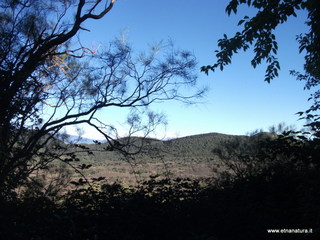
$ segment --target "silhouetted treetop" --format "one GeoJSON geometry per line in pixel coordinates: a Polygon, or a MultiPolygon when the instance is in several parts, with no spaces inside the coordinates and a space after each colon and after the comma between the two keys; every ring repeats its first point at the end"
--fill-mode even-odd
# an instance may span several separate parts
{"type": "Polygon", "coordinates": [[[320,58],[319,54],[320,46],[320,2],[316,0],[290,0],[286,1],[280,0],[268,0],[264,1],[256,0],[231,0],[226,8],[227,15],[236,14],[240,5],[245,5],[257,9],[257,13],[252,17],[245,16],[237,25],[243,29],[237,32],[234,36],[230,38],[226,35],[218,41],[218,45],[219,49],[216,54],[217,60],[215,64],[201,67],[201,70],[208,74],[210,70],[214,71],[217,67],[222,70],[227,65],[231,63],[232,56],[240,50],[246,51],[252,46],[256,56],[250,61],[254,68],[263,61],[267,62],[267,67],[265,77],[265,81],[269,82],[273,79],[278,76],[278,70],[280,70],[280,65],[277,58],[278,48],[275,32],[276,28],[287,21],[289,17],[297,17],[300,9],[308,12],[308,18],[306,24],[309,28],[309,32],[298,35],[297,40],[299,43],[299,51],[305,53],[305,63],[304,67],[305,71],[305,75],[299,75],[297,79],[303,79],[307,80],[307,88],[319,84],[319,72],[320,58]]]}
{"type": "Polygon", "coordinates": [[[216,61],[213,65],[203,66],[200,69],[207,74],[211,71],[218,69],[223,70],[226,65],[231,64],[232,56],[241,50],[245,51],[252,47],[253,48],[254,56],[250,64],[255,68],[263,62],[267,63],[264,80],[269,83],[273,79],[277,77],[280,69],[280,63],[277,58],[278,50],[278,44],[275,32],[278,26],[287,22],[290,17],[296,17],[304,11],[307,12],[307,20],[305,23],[308,28],[308,32],[299,34],[296,38],[299,44],[299,50],[300,54],[304,54],[304,72],[299,72],[291,69],[290,74],[296,77],[297,80],[305,82],[305,89],[313,89],[314,91],[309,99],[313,102],[310,108],[304,112],[297,113],[309,122],[307,126],[311,127],[312,131],[316,132],[320,130],[319,114],[317,114],[320,108],[320,92],[319,88],[320,80],[320,1],[315,0],[231,0],[227,6],[226,11],[228,15],[237,14],[238,8],[242,5],[246,5],[257,10],[255,15],[251,17],[246,16],[237,23],[241,30],[235,33],[234,37],[229,37],[225,34],[218,42],[219,50],[216,50],[216,61]]]}
{"type": "Polygon", "coordinates": [[[197,88],[196,61],[194,55],[187,51],[176,49],[171,43],[154,46],[143,54],[135,53],[125,38],[117,38],[108,45],[97,49],[90,49],[81,44],[79,33],[86,30],[84,25],[89,19],[97,20],[103,18],[114,6],[115,0],[79,1],[70,0],[56,1],[34,0],[5,0],[0,2],[0,90],[0,192],[10,191],[29,177],[33,170],[44,167],[55,159],[75,159],[71,157],[63,158],[56,152],[43,150],[48,142],[63,130],[66,126],[84,124],[99,132],[112,147],[124,152],[124,146],[114,146],[119,135],[117,130],[108,119],[97,114],[101,109],[111,108],[130,109],[125,125],[129,136],[140,133],[140,136],[146,136],[166,120],[162,114],[157,113],[148,108],[152,103],[170,100],[176,100],[193,103],[195,98],[203,96],[204,89],[197,88]]]}

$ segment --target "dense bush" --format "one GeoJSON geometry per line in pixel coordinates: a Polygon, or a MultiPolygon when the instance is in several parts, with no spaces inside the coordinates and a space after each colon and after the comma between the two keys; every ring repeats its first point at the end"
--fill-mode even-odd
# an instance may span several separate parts
{"type": "Polygon", "coordinates": [[[222,148],[226,151],[218,153],[225,168],[215,179],[165,179],[155,176],[135,187],[130,187],[119,184],[92,184],[88,187],[80,187],[60,197],[53,197],[47,194],[28,194],[22,196],[12,195],[0,199],[0,239],[108,239],[112,240],[176,239],[204,240],[249,239],[320,239],[320,166],[319,161],[320,146],[318,137],[307,138],[306,135],[288,133],[281,136],[252,138],[255,142],[248,145],[235,141],[224,143],[230,148],[222,148]],[[284,229],[313,229],[313,233],[303,234],[267,234],[268,229],[284,229]]]}
{"type": "Polygon", "coordinates": [[[289,234],[290,239],[319,239],[320,209],[319,169],[309,169],[304,171],[276,172],[270,180],[260,175],[254,176],[249,179],[239,179],[233,183],[227,182],[223,187],[214,185],[209,179],[203,180],[179,179],[173,180],[153,178],[136,188],[126,188],[119,184],[104,185],[96,189],[82,189],[71,192],[58,202],[54,202],[45,198],[28,198],[1,203],[0,239],[133,239],[199,239],[203,240],[216,239],[274,239],[274,237],[283,237],[275,234],[267,235],[267,229],[274,228],[313,228],[314,234],[289,234]]]}

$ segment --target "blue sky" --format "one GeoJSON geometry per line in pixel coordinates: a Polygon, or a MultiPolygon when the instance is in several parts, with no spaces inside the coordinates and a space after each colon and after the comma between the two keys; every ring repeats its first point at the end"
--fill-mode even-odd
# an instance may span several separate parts
{"type": "MultiPolygon", "coordinates": [[[[199,71],[199,84],[209,86],[209,91],[201,104],[187,106],[178,102],[165,103],[156,105],[150,108],[166,113],[168,124],[165,137],[175,137],[212,132],[241,135],[259,128],[267,129],[271,125],[283,122],[296,125],[300,127],[304,122],[297,122],[296,112],[305,110],[308,106],[307,99],[310,93],[303,90],[303,83],[295,80],[288,72],[293,69],[302,70],[303,64],[303,56],[298,54],[298,46],[294,36],[306,30],[305,21],[305,13],[301,12],[302,17],[289,19],[289,22],[279,28],[276,33],[279,44],[279,58],[281,66],[280,76],[269,84],[263,81],[265,65],[252,69],[250,62],[253,55],[252,51],[242,52],[232,58],[232,63],[222,72],[212,72],[207,76],[199,71]]],[[[193,51],[199,63],[199,68],[204,65],[213,64],[215,60],[214,52],[217,48],[217,41],[225,33],[230,36],[241,29],[236,27],[238,22],[243,16],[254,14],[254,10],[242,7],[236,15],[228,16],[224,11],[229,0],[200,0],[196,1],[186,0],[164,0],[160,1],[142,0],[118,0],[109,15],[98,21],[91,21],[84,26],[92,31],[83,32],[80,36],[85,46],[92,47],[105,44],[123,32],[131,43],[134,49],[141,50],[145,49],[148,45],[171,38],[177,47],[193,51]]],[[[94,132],[85,129],[85,137],[99,138],[94,132]]],[[[122,123],[116,112],[109,120],[122,123]]],[[[158,138],[164,137],[163,133],[159,132],[158,138]]]]}

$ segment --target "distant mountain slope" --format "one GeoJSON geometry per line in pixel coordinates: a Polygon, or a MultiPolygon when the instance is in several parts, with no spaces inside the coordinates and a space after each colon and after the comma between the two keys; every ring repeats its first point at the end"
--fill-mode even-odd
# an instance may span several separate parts
{"type": "MultiPolygon", "coordinates": [[[[93,139],[82,137],[77,136],[73,135],[66,135],[64,139],[62,139],[65,143],[69,143],[74,142],[72,143],[87,144],[94,144],[94,141],[96,140],[93,139]]],[[[102,141],[100,142],[104,142],[106,141],[102,141]]]]}
{"type": "MultiPolygon", "coordinates": [[[[153,158],[149,160],[156,160],[157,157],[161,157],[174,160],[175,158],[188,160],[189,159],[206,159],[213,158],[214,154],[212,153],[213,149],[221,147],[226,142],[234,140],[242,142],[248,141],[249,136],[243,136],[231,135],[216,133],[195,135],[168,140],[163,141],[155,139],[134,137],[130,141],[135,145],[139,146],[143,145],[147,153],[138,155],[137,158],[142,159],[146,161],[149,158],[153,158]]],[[[94,151],[94,156],[89,156],[83,155],[81,156],[88,160],[91,158],[97,161],[114,160],[120,160],[122,156],[115,151],[106,151],[108,143],[103,143],[99,144],[82,144],[94,151]]],[[[127,138],[123,139],[120,139],[121,142],[127,142],[127,138]]]]}
{"type": "Polygon", "coordinates": [[[155,175],[178,177],[209,177],[213,175],[215,166],[220,165],[221,159],[218,152],[228,152],[235,150],[238,154],[247,149],[255,149],[255,141],[264,138],[269,138],[273,136],[268,133],[260,133],[254,136],[241,136],[216,133],[203,134],[184,137],[168,140],[160,140],[156,139],[135,137],[118,139],[120,145],[129,141],[135,145],[144,146],[143,152],[136,155],[134,159],[129,159],[117,151],[108,151],[108,143],[92,144],[68,145],[68,152],[79,151],[75,154],[82,162],[91,164],[92,168],[85,170],[85,175],[89,177],[98,177],[103,176],[109,181],[123,181],[129,183],[134,183],[138,179],[147,179],[151,175],[155,175]],[[86,153],[87,149],[95,154],[90,154],[86,153]]]}
{"type": "Polygon", "coordinates": [[[182,156],[187,157],[212,157],[212,151],[213,149],[221,146],[225,142],[237,139],[237,140],[244,141],[248,139],[248,136],[243,136],[231,135],[216,133],[209,133],[207,134],[194,135],[185,137],[164,142],[165,149],[176,154],[184,155],[182,156]]]}

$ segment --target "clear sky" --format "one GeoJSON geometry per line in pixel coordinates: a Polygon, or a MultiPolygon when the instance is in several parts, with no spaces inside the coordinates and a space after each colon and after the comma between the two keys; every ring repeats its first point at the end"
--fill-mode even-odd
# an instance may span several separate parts
{"type": "MultiPolygon", "coordinates": [[[[280,27],[276,33],[279,44],[279,59],[281,66],[280,76],[269,84],[263,81],[264,77],[265,66],[263,65],[255,69],[251,68],[250,61],[253,55],[252,51],[241,52],[232,59],[232,64],[225,68],[223,72],[210,72],[208,77],[199,71],[199,84],[209,86],[209,91],[201,104],[186,106],[178,102],[165,103],[156,105],[150,108],[166,113],[168,122],[166,137],[176,137],[204,133],[215,132],[240,135],[261,128],[266,130],[269,126],[283,122],[300,127],[304,122],[297,122],[298,117],[294,113],[307,109],[308,105],[307,99],[310,93],[303,90],[304,83],[296,81],[294,77],[289,75],[289,69],[303,70],[303,56],[298,54],[298,46],[295,38],[297,34],[304,32],[307,28],[304,24],[306,13],[301,11],[300,17],[289,19],[289,22],[280,27]]],[[[254,11],[245,7],[241,8],[237,15],[228,16],[224,11],[229,0],[160,0],[118,0],[109,15],[98,21],[91,21],[84,26],[92,31],[80,34],[83,43],[89,46],[96,46],[106,44],[124,31],[134,49],[144,49],[150,44],[171,38],[177,47],[193,51],[199,63],[199,68],[204,65],[213,64],[215,60],[214,52],[217,48],[217,41],[225,33],[229,36],[240,30],[237,26],[238,21],[246,15],[253,15],[254,11]]],[[[84,137],[99,138],[94,132],[85,129],[84,137]]],[[[116,114],[107,120],[121,123],[116,114]]],[[[162,132],[158,137],[163,137],[162,132]]]]}

